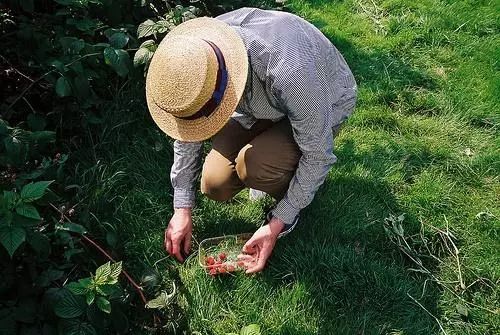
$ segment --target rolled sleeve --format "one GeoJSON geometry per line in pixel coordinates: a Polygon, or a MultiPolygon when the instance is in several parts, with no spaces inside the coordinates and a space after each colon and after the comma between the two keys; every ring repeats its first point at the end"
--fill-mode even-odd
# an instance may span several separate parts
{"type": "Polygon", "coordinates": [[[195,193],[196,195],[195,183],[201,169],[202,149],[202,142],[183,142],[178,140],[174,142],[174,160],[170,174],[172,186],[174,190],[173,206],[176,208],[194,207],[195,203],[195,193]]]}

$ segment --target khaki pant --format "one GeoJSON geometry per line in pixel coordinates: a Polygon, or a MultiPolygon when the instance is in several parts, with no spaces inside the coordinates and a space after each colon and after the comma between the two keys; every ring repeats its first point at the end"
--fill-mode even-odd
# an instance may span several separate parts
{"type": "Polygon", "coordinates": [[[201,182],[201,192],[213,200],[222,201],[229,200],[241,190],[246,187],[252,188],[266,192],[278,200],[284,196],[287,190],[291,179],[295,173],[301,154],[298,146],[293,138],[292,129],[288,119],[274,123],[268,120],[260,120],[249,130],[245,129],[237,121],[231,120],[214,136],[212,149],[206,158],[203,166],[201,182]]]}
{"type": "MultiPolygon", "coordinates": [[[[230,199],[245,187],[261,190],[269,194],[277,200],[281,199],[287,191],[291,180],[295,173],[301,154],[300,150],[293,137],[292,129],[288,119],[274,123],[268,120],[258,120],[249,131],[243,127],[236,121],[232,119],[212,138],[212,149],[206,158],[203,166],[201,182],[201,192],[211,199],[218,201],[226,201],[230,199]]],[[[338,125],[333,128],[333,138],[337,137],[342,125],[338,125]]]]}

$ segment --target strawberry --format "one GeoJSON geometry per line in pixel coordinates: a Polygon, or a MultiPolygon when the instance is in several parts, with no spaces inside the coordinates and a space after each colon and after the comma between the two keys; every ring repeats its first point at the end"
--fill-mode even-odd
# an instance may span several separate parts
{"type": "Polygon", "coordinates": [[[223,252],[219,254],[219,258],[222,262],[223,261],[227,258],[225,252],[224,254],[223,252]]]}
{"type": "Polygon", "coordinates": [[[233,265],[229,264],[228,266],[227,264],[226,270],[227,268],[227,272],[233,272],[235,271],[235,267],[233,265]]]}
{"type": "Polygon", "coordinates": [[[222,274],[227,272],[226,267],[223,265],[219,267],[218,270],[219,273],[222,274]]]}
{"type": "Polygon", "coordinates": [[[206,257],[205,262],[206,265],[213,265],[215,264],[215,260],[213,256],[208,256],[210,257],[206,257]]]}
{"type": "Polygon", "coordinates": [[[211,276],[215,276],[217,274],[217,270],[215,268],[211,268],[209,271],[209,273],[211,276]]]}

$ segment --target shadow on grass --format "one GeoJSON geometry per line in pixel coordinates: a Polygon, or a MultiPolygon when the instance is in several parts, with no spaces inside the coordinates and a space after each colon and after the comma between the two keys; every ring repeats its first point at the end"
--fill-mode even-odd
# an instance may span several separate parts
{"type": "MultiPolygon", "coordinates": [[[[297,282],[306,288],[319,315],[319,334],[384,334],[398,331],[405,334],[439,334],[434,320],[408,297],[408,293],[417,298],[435,315],[437,310],[438,290],[429,286],[424,297],[420,298],[426,278],[407,274],[408,265],[395,247],[388,242],[382,227],[383,219],[391,214],[407,213],[407,229],[418,230],[418,219],[409,215],[408,209],[399,204],[388,184],[378,178],[388,166],[401,160],[401,155],[382,146],[375,147],[362,155],[356,153],[354,141],[345,141],[336,152],[340,159],[331,175],[320,190],[311,206],[303,211],[300,226],[288,237],[279,242],[268,269],[259,279],[259,284],[276,291],[297,282]],[[355,171],[361,164],[368,173],[364,176],[355,171]],[[380,157],[384,157],[386,163],[381,163],[380,157]]],[[[172,154],[168,142],[157,130],[142,106],[137,112],[131,112],[124,117],[120,109],[109,126],[112,130],[100,138],[96,153],[88,154],[89,162],[94,162],[92,155],[97,157],[101,165],[111,166],[110,177],[117,171],[123,171],[127,175],[116,182],[117,187],[99,179],[85,181],[96,194],[94,202],[89,204],[89,210],[103,221],[110,221],[123,227],[120,233],[125,246],[123,251],[139,273],[143,267],[150,267],[165,255],[162,248],[163,230],[170,215],[171,191],[168,180],[172,154]]],[[[400,102],[400,93],[411,87],[434,89],[436,84],[430,76],[407,65],[396,56],[382,51],[363,52],[348,41],[334,36],[328,36],[342,53],[353,70],[359,86],[377,92],[377,103],[391,106],[400,102]]],[[[262,216],[262,207],[246,205],[247,214],[225,208],[227,206],[203,200],[196,214],[199,221],[197,236],[202,237],[251,231],[255,229],[255,217],[262,216]]],[[[437,159],[431,152],[406,153],[405,168],[407,180],[437,159]]],[[[285,324],[278,331],[279,335],[309,334],[305,331],[285,324]]],[[[229,280],[218,289],[229,291],[237,289],[239,283],[229,280]]],[[[239,207],[234,202],[227,207],[239,207]]],[[[102,170],[94,175],[105,175],[102,170]]],[[[189,293],[183,289],[189,301],[189,293]]]]}

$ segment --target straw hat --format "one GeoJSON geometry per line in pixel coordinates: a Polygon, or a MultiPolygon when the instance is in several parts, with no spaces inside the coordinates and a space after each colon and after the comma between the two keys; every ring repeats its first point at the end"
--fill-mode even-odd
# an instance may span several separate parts
{"type": "Polygon", "coordinates": [[[148,107],[153,119],[160,129],[172,138],[190,142],[208,139],[218,132],[227,122],[237,106],[245,88],[248,71],[248,60],[247,51],[241,38],[232,27],[217,19],[203,17],[187,21],[174,28],[160,43],[150,63],[146,80],[146,95],[148,107]]]}

